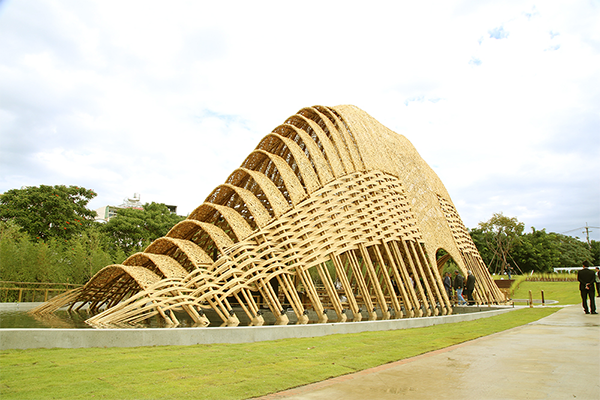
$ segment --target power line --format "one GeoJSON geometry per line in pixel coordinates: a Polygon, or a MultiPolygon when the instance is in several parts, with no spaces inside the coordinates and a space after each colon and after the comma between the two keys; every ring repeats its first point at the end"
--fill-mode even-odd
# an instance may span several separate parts
{"type": "Polygon", "coordinates": [[[600,229],[600,227],[588,226],[586,222],[586,226],[581,227],[570,230],[562,233],[565,234],[571,232],[573,232],[581,229],[585,229],[585,230],[581,232],[586,234],[586,239],[589,247],[590,246],[591,248],[591,245],[589,237],[590,232],[590,228],[599,229],[600,229]]]}

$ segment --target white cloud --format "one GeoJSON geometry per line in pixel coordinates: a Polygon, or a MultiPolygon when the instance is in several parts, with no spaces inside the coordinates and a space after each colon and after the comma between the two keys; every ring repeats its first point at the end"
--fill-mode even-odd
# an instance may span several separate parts
{"type": "Polygon", "coordinates": [[[238,166],[264,136],[303,106],[356,104],[393,130],[406,136],[444,181],[467,226],[472,227],[500,210],[538,228],[562,232],[586,224],[600,227],[599,182],[600,80],[600,29],[597,24],[599,9],[587,1],[533,3],[529,1],[414,3],[382,2],[305,2],[301,4],[193,1],[170,4],[151,2],[8,1],[0,4],[0,192],[23,185],[66,184],[86,186],[99,192],[91,207],[117,203],[138,191],[144,200],[178,204],[180,212],[189,213],[238,166]]]}

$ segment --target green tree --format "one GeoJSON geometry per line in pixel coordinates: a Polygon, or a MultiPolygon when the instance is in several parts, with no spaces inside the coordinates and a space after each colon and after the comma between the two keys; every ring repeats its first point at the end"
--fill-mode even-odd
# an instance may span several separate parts
{"type": "MultiPolygon", "coordinates": [[[[487,248],[492,251],[493,257],[488,265],[491,270],[503,274],[509,264],[512,249],[520,242],[520,237],[524,229],[524,223],[518,221],[516,217],[510,218],[503,215],[503,213],[495,213],[489,221],[479,223],[487,248]]],[[[518,263],[515,267],[519,268],[518,263]]]]}
{"type": "Polygon", "coordinates": [[[587,243],[583,242],[577,238],[560,234],[556,234],[559,245],[560,258],[559,263],[561,267],[569,267],[573,268],[577,267],[581,267],[583,261],[586,260],[592,263],[592,254],[587,243]]]}
{"type": "Polygon", "coordinates": [[[109,220],[109,222],[104,225],[103,230],[109,237],[114,251],[122,251],[126,256],[141,251],[154,240],[167,234],[170,229],[176,224],[185,218],[172,213],[169,210],[163,203],[152,203],[147,203],[143,206],[143,210],[129,208],[117,210],[117,215],[109,220]]]}
{"type": "Polygon", "coordinates": [[[106,266],[121,261],[125,256],[121,253],[117,254],[118,259],[108,252],[105,238],[98,228],[93,226],[81,234],[67,239],[51,238],[45,241],[33,239],[12,221],[0,221],[0,280],[23,282],[42,282],[82,284],[88,281],[97,271],[106,266]]]}
{"type": "Polygon", "coordinates": [[[22,230],[13,220],[7,221],[0,221],[0,280],[8,281],[31,282],[35,282],[35,272],[37,257],[37,252],[36,243],[31,241],[29,235],[22,230]]]}
{"type": "Polygon", "coordinates": [[[493,232],[485,232],[480,228],[472,228],[474,229],[469,229],[469,233],[483,260],[490,270],[490,272],[493,272],[490,267],[492,262],[494,258],[494,253],[487,244],[493,242],[493,232]]]}
{"type": "Polygon", "coordinates": [[[592,264],[596,266],[600,266],[600,243],[599,241],[591,240],[590,244],[590,248],[592,259],[592,264]]]}
{"type": "Polygon", "coordinates": [[[533,271],[538,272],[552,272],[554,267],[560,267],[560,242],[556,233],[546,233],[545,229],[537,230],[532,227],[532,232],[521,236],[519,242],[515,247],[511,255],[515,261],[520,267],[523,272],[533,271]]]}
{"type": "Polygon", "coordinates": [[[64,243],[57,243],[62,256],[59,264],[63,273],[67,278],[69,283],[85,283],[97,272],[104,267],[108,265],[120,262],[125,258],[121,253],[111,254],[108,250],[108,242],[104,233],[100,231],[99,227],[93,226],[81,235],[70,239],[64,243]]]}
{"type": "Polygon", "coordinates": [[[0,198],[0,221],[12,220],[34,239],[47,240],[51,238],[67,239],[84,231],[94,220],[95,212],[88,209],[86,204],[97,195],[92,191],[82,187],[58,185],[54,186],[41,185],[37,187],[25,187],[21,189],[12,189],[3,194],[0,198]]]}

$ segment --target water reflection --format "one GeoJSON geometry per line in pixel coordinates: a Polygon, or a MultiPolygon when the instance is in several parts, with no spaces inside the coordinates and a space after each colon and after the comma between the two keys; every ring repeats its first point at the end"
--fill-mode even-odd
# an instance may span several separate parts
{"type": "MultiPolygon", "coordinates": [[[[41,315],[31,314],[23,310],[0,310],[0,328],[39,328],[70,329],[77,328],[92,329],[97,328],[84,323],[91,316],[85,311],[73,312],[69,312],[65,310],[59,310],[52,314],[41,315]]],[[[159,328],[168,327],[161,318],[155,317],[134,326],[129,325],[119,326],[110,326],[110,328],[159,328]]],[[[180,323],[177,327],[206,327],[203,325],[197,325],[186,312],[175,312],[177,318],[180,323]]],[[[205,310],[206,315],[212,323],[207,327],[215,327],[228,326],[223,323],[215,312],[211,310],[205,310]]],[[[235,311],[240,321],[239,326],[249,326],[253,324],[240,309],[235,311]]],[[[264,312],[265,325],[273,325],[276,321],[275,317],[269,312],[264,312]]],[[[287,316],[290,318],[290,325],[296,323],[293,313],[287,316]]],[[[308,323],[313,323],[317,322],[316,314],[313,320],[308,323]]],[[[329,320],[330,324],[336,320],[329,320]]]]}
{"type": "Polygon", "coordinates": [[[53,314],[41,315],[36,315],[30,314],[25,311],[0,311],[0,328],[87,328],[92,328],[84,322],[88,315],[82,316],[77,313],[70,313],[60,310],[53,314]]]}
{"type": "MultiPolygon", "coordinates": [[[[52,314],[42,315],[29,314],[26,310],[0,309],[0,328],[37,328],[72,329],[74,328],[95,329],[84,321],[91,316],[85,311],[73,312],[69,312],[63,309],[59,310],[52,314]]],[[[161,318],[155,317],[134,326],[129,325],[117,327],[120,328],[161,328],[168,327],[161,318]]],[[[202,325],[198,325],[183,311],[175,312],[176,316],[180,323],[177,328],[195,327],[203,327],[202,325]]],[[[212,323],[207,327],[213,327],[226,326],[213,310],[205,310],[206,315],[212,323]]],[[[468,312],[489,311],[489,307],[456,307],[453,311],[454,315],[468,312]]],[[[252,323],[240,308],[239,310],[234,310],[240,321],[239,326],[250,326],[252,323]]],[[[265,325],[275,325],[276,319],[270,311],[264,310],[263,316],[265,321],[265,325]]],[[[289,312],[287,314],[290,320],[289,325],[297,324],[295,313],[289,312]]],[[[318,319],[316,313],[309,312],[309,323],[317,323],[318,319]]],[[[338,321],[332,318],[328,320],[328,323],[333,323],[338,321]]],[[[368,316],[364,313],[362,321],[366,321],[368,316]]],[[[332,312],[330,318],[336,315],[332,312]]],[[[110,326],[110,328],[118,328],[115,326],[110,326]]],[[[348,317],[352,318],[351,312],[348,317]]],[[[377,318],[381,318],[380,314],[377,318]]]]}
{"type": "MultiPolygon", "coordinates": [[[[61,329],[93,329],[98,328],[89,325],[84,321],[91,316],[86,312],[69,312],[65,310],[59,310],[54,313],[45,315],[31,314],[26,311],[0,311],[0,328],[38,328],[61,329]]],[[[150,318],[147,322],[134,325],[112,326],[110,328],[158,328],[169,327],[158,318],[150,318]]],[[[181,323],[178,327],[195,327],[195,322],[185,314],[180,316],[177,312],[177,316],[181,323]]]]}

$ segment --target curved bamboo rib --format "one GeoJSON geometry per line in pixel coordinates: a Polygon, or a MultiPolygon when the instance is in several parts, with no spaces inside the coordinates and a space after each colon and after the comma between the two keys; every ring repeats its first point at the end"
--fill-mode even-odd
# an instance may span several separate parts
{"type": "Polygon", "coordinates": [[[156,240],[143,252],[131,256],[121,265],[108,266],[96,274],[84,287],[51,301],[35,310],[44,314],[64,305],[80,308],[86,305],[94,315],[87,322],[98,327],[134,324],[157,315],[172,327],[179,324],[176,312],[186,312],[199,326],[210,323],[204,311],[211,310],[227,325],[238,326],[242,315],[251,326],[265,324],[264,312],[271,312],[275,324],[287,324],[291,318],[305,324],[311,318],[324,322],[332,318],[336,321],[414,317],[452,313],[452,304],[443,287],[438,266],[446,261],[429,258],[443,247],[464,272],[471,269],[477,278],[476,297],[479,303],[498,303],[504,301],[439,179],[405,138],[385,128],[367,114],[353,106],[323,107],[305,107],[262,139],[240,167],[183,221],[171,229],[167,236],[156,240]]]}

